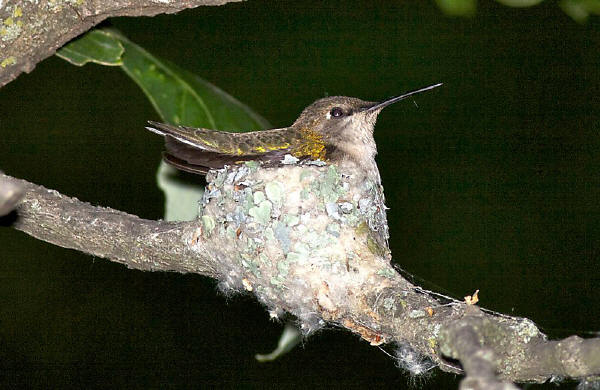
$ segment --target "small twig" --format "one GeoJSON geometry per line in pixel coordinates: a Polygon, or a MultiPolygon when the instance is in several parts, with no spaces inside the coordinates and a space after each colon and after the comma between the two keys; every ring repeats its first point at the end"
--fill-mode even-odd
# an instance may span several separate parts
{"type": "Polygon", "coordinates": [[[479,389],[483,390],[487,389],[494,390],[514,390],[518,389],[510,382],[503,382],[498,379],[496,375],[497,365],[501,361],[492,348],[483,346],[482,341],[484,338],[476,331],[480,328],[475,327],[468,320],[464,321],[458,321],[446,329],[454,343],[454,353],[452,353],[452,357],[460,361],[464,369],[466,376],[461,382],[460,387],[461,390],[479,389]]]}

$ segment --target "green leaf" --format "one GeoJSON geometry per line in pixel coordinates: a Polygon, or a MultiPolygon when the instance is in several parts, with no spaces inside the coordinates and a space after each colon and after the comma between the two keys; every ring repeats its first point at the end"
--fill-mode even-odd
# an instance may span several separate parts
{"type": "Polygon", "coordinates": [[[298,329],[292,324],[287,323],[277,345],[276,349],[271,352],[267,354],[256,354],[255,357],[259,362],[269,362],[274,360],[285,354],[290,351],[298,344],[302,341],[302,335],[298,329]]]}
{"type": "Polygon", "coordinates": [[[578,23],[582,23],[586,22],[590,15],[593,14],[600,15],[600,0],[562,0],[559,4],[565,13],[578,23]]]}
{"type": "Polygon", "coordinates": [[[117,66],[122,65],[121,59],[124,49],[120,42],[105,31],[101,30],[92,30],[79,39],[73,41],[57,51],[57,56],[66,60],[74,65],[82,66],[89,62],[97,63],[102,65],[113,66],[117,66]]]}
{"type": "MultiPolygon", "coordinates": [[[[103,65],[117,65],[138,84],[158,113],[163,122],[228,131],[252,131],[271,127],[267,121],[244,104],[217,87],[199,77],[168,62],[160,60],[113,29],[100,29],[91,31],[60,49],[57,55],[75,65],[81,66],[89,62],[93,62],[103,65]]],[[[199,204],[202,197],[203,185],[197,182],[189,183],[182,179],[173,168],[162,162],[157,173],[157,184],[165,192],[165,220],[192,220],[197,218],[199,204]]],[[[141,122],[140,129],[146,124],[141,122]]]]}
{"type": "Polygon", "coordinates": [[[542,2],[544,0],[495,0],[498,2],[504,5],[512,7],[530,7],[538,4],[542,2]]]}
{"type": "Polygon", "coordinates": [[[173,167],[161,161],[156,174],[157,185],[163,192],[165,196],[164,216],[164,220],[169,221],[192,221],[197,219],[200,212],[200,206],[204,190],[204,186],[201,180],[192,182],[182,175],[173,167]]]}
{"type": "Polygon", "coordinates": [[[164,122],[229,131],[251,131],[271,127],[267,121],[244,104],[212,84],[191,73],[165,61],[160,60],[113,29],[93,30],[59,50],[56,55],[76,65],[80,66],[88,62],[95,62],[101,64],[119,65],[138,85],[146,95],[164,122]],[[107,57],[106,52],[111,52],[112,57],[107,57]]]}
{"type": "Polygon", "coordinates": [[[162,62],[152,56],[140,47],[123,38],[121,42],[125,48],[125,52],[123,56],[123,69],[144,91],[158,112],[165,121],[175,124],[183,124],[191,126],[231,131],[247,131],[258,130],[270,127],[268,122],[236,99],[217,87],[195,75],[167,62],[162,62]]]}
{"type": "Polygon", "coordinates": [[[475,0],[435,0],[438,6],[445,14],[453,16],[474,16],[476,11],[477,1],[475,0]]]}

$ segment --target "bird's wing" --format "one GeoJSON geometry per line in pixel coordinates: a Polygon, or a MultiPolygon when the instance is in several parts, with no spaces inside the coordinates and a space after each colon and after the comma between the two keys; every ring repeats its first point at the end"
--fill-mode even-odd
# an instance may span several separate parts
{"type": "Polygon", "coordinates": [[[149,121],[150,126],[145,128],[157,134],[165,136],[167,140],[170,138],[193,148],[213,152],[220,152],[225,149],[224,146],[231,144],[232,133],[223,132],[205,129],[182,126],[178,126],[156,122],[149,121]]]}
{"type": "Polygon", "coordinates": [[[166,151],[163,155],[164,160],[178,169],[199,174],[204,174],[210,169],[219,169],[226,165],[231,165],[246,161],[254,160],[269,164],[278,164],[290,150],[292,140],[286,138],[286,129],[276,129],[245,133],[233,133],[213,130],[172,125],[154,122],[149,122],[152,127],[146,128],[152,132],[165,136],[166,151]]]}
{"type": "Polygon", "coordinates": [[[153,127],[145,127],[150,131],[173,139],[194,148],[206,151],[236,156],[254,155],[261,154],[288,149],[291,145],[289,140],[286,140],[286,129],[276,129],[242,133],[235,133],[199,128],[172,125],[155,122],[149,122],[153,127]]]}

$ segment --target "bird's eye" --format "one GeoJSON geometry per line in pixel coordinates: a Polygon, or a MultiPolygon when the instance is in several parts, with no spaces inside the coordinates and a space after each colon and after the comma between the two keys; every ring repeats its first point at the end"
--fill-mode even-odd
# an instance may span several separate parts
{"type": "Polygon", "coordinates": [[[344,114],[343,110],[342,109],[338,107],[335,107],[331,109],[330,113],[331,117],[333,117],[338,118],[343,116],[344,114]]]}

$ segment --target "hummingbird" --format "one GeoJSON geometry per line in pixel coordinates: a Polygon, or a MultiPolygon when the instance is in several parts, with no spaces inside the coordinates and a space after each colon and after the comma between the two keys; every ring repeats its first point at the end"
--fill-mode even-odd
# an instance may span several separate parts
{"type": "Polygon", "coordinates": [[[304,109],[296,121],[289,127],[240,133],[235,133],[208,129],[179,126],[149,121],[147,129],[165,137],[166,150],[163,154],[163,159],[169,164],[180,170],[203,175],[211,169],[217,169],[249,161],[258,161],[264,166],[280,166],[286,155],[290,155],[299,161],[316,160],[334,164],[351,163],[368,177],[376,177],[379,183],[379,173],[375,160],[377,150],[373,135],[376,119],[383,108],[413,95],[439,87],[443,83],[438,83],[378,102],[371,102],[352,97],[336,96],[321,98],[304,109]]]}

